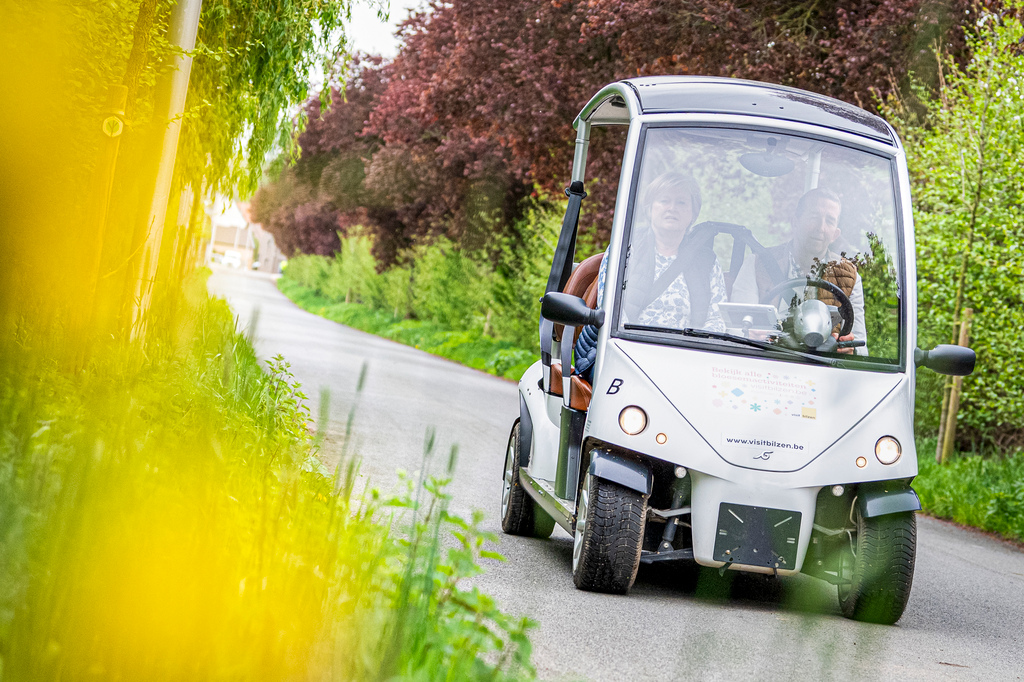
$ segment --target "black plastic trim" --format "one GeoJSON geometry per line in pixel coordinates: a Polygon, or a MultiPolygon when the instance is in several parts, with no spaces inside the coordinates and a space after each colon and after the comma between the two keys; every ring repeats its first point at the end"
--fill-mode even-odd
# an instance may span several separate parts
{"type": "Polygon", "coordinates": [[[587,416],[586,412],[570,408],[563,405],[561,409],[560,428],[560,438],[554,489],[556,495],[563,499],[574,501],[576,496],[576,482],[578,481],[584,428],[587,416]]]}
{"type": "Polygon", "coordinates": [[[653,484],[653,475],[649,466],[643,463],[620,456],[601,449],[596,449],[591,452],[590,475],[610,481],[636,491],[644,495],[650,495],[653,484]]]}
{"type": "Polygon", "coordinates": [[[865,518],[872,518],[897,513],[920,511],[922,507],[918,495],[909,484],[901,480],[862,484],[858,487],[856,503],[861,514],[865,518]]]}
{"type": "Polygon", "coordinates": [[[520,456],[519,467],[524,468],[529,467],[532,447],[532,433],[533,429],[532,420],[524,396],[520,392],[520,447],[519,452],[520,456]]]}

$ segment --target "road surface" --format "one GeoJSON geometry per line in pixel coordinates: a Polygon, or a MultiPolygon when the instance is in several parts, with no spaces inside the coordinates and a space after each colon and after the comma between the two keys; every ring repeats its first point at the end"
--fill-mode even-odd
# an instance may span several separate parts
{"type": "MultiPolygon", "coordinates": [[[[736,576],[731,586],[711,572],[691,581],[676,573],[643,568],[628,597],[602,595],[576,591],[571,580],[571,538],[559,529],[546,541],[502,536],[499,550],[508,557],[507,563],[491,563],[477,584],[498,599],[506,611],[532,617],[541,624],[533,634],[535,664],[542,679],[641,680],[1015,680],[1024,678],[1024,552],[986,536],[921,516],[916,570],[910,604],[899,624],[889,627],[856,623],[841,617],[834,587],[804,576],[781,580],[774,589],[748,576],[736,576]]],[[[383,490],[396,484],[396,469],[420,470],[426,432],[436,430],[436,467],[454,444],[460,449],[452,505],[462,513],[476,507],[487,512],[486,529],[500,534],[499,507],[503,458],[510,427],[518,412],[516,385],[404,346],[356,331],[300,310],[279,293],[268,275],[220,269],[210,279],[210,291],[227,299],[245,328],[256,318],[255,343],[260,357],[285,356],[310,398],[314,415],[322,389],[331,392],[325,456],[330,468],[346,449],[362,455],[362,473],[383,490]],[[345,426],[354,408],[354,428],[346,441],[345,426]],[[362,392],[356,390],[362,366],[367,374],[362,392]]]]}

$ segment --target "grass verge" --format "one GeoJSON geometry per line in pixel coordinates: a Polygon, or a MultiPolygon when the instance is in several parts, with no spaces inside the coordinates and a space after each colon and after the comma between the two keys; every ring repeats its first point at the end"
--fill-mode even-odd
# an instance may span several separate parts
{"type": "Polygon", "coordinates": [[[278,289],[300,307],[308,311],[339,323],[417,348],[424,351],[497,376],[518,381],[527,368],[539,359],[538,354],[516,347],[511,343],[490,338],[477,329],[453,330],[433,322],[396,318],[388,311],[372,308],[366,304],[335,302],[288,277],[278,279],[278,289]]]}
{"type": "MultiPolygon", "coordinates": [[[[204,279],[196,279],[162,322],[152,320],[147,344],[98,350],[84,372],[63,371],[59,355],[28,336],[0,341],[0,625],[0,680],[78,680],[508,679],[532,676],[528,620],[509,617],[486,594],[465,587],[465,579],[480,572],[482,560],[501,558],[487,549],[493,536],[480,530],[481,516],[463,519],[448,511],[448,487],[456,453],[452,451],[440,475],[409,479],[396,495],[352,494],[357,465],[352,459],[331,478],[310,465],[320,439],[310,433],[305,399],[281,358],[262,368],[248,341],[237,333],[227,305],[207,298],[204,279]]],[[[424,457],[435,456],[429,439],[424,457]]]]}
{"type": "MultiPolygon", "coordinates": [[[[941,466],[926,454],[919,457],[919,474],[912,484],[920,497],[924,510],[931,515],[999,534],[1009,539],[1024,541],[1024,451],[1002,457],[959,456],[941,466]]],[[[918,447],[919,454],[935,452],[935,441],[922,440],[918,447]]]]}

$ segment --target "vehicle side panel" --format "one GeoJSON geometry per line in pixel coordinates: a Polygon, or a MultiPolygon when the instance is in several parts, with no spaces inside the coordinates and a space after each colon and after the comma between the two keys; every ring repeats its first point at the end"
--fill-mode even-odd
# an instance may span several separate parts
{"type": "Polygon", "coordinates": [[[549,481],[555,481],[560,434],[559,429],[559,418],[562,397],[546,395],[539,387],[538,383],[542,376],[542,367],[539,360],[525,372],[519,384],[520,399],[529,411],[532,423],[532,441],[530,447],[531,454],[528,470],[533,477],[549,481]]]}

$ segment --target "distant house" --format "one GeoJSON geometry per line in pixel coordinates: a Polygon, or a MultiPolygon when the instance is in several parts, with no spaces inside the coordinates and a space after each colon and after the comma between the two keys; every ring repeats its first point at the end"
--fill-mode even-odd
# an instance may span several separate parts
{"type": "Polygon", "coordinates": [[[272,235],[262,229],[260,224],[252,222],[248,202],[230,202],[225,200],[209,205],[206,210],[211,223],[211,232],[207,250],[207,263],[221,263],[245,269],[253,269],[270,273],[278,273],[285,257],[277,247],[272,235]]]}

